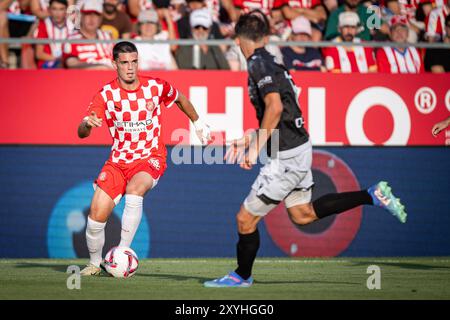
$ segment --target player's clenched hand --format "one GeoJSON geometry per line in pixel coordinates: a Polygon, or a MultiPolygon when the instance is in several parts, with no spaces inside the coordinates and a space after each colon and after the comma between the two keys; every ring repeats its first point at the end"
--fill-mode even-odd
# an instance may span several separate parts
{"type": "Polygon", "coordinates": [[[251,170],[253,166],[253,165],[257,163],[258,156],[259,154],[256,144],[254,144],[250,146],[250,147],[244,158],[244,160],[240,165],[241,168],[247,170],[251,170]]]}
{"type": "Polygon", "coordinates": [[[211,131],[209,126],[201,120],[197,119],[193,124],[197,135],[203,146],[204,145],[205,145],[212,141],[211,135],[211,131]]]}
{"type": "Polygon", "coordinates": [[[102,119],[97,117],[96,113],[92,111],[90,115],[84,118],[85,123],[88,128],[97,127],[101,127],[102,125],[102,119]]]}

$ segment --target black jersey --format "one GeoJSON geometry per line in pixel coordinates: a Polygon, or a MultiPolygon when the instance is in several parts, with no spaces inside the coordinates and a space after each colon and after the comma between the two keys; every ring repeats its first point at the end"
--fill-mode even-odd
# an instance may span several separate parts
{"type": "Polygon", "coordinates": [[[283,111],[277,129],[279,129],[279,151],[284,151],[298,147],[309,140],[309,135],[303,125],[302,113],[299,106],[298,101],[297,88],[293,82],[288,70],[282,65],[275,62],[275,57],[263,48],[257,48],[254,53],[247,61],[249,78],[248,81],[249,92],[251,101],[255,108],[259,123],[261,126],[265,110],[264,97],[268,94],[274,92],[279,92],[283,106],[283,111]]]}

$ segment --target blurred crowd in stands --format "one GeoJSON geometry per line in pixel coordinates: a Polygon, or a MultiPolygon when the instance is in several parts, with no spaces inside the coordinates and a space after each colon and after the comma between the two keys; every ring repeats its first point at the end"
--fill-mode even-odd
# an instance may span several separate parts
{"type": "Polygon", "coordinates": [[[0,44],[0,68],[52,69],[57,68],[111,69],[111,43],[83,43],[82,39],[137,39],[150,41],[137,44],[140,55],[140,69],[145,70],[204,69],[225,70],[245,70],[246,62],[237,45],[180,45],[155,43],[150,40],[191,39],[233,39],[234,24],[241,14],[257,9],[269,19],[271,28],[271,43],[265,48],[290,70],[349,73],[354,72],[366,73],[375,72],[393,73],[450,72],[450,49],[422,49],[414,47],[416,42],[450,43],[450,0],[248,0],[55,0],[0,0],[0,38],[75,39],[81,43],[21,44],[0,44]],[[401,46],[390,45],[380,48],[341,46],[340,42],[365,42],[381,41],[405,44],[401,46]],[[308,42],[331,41],[337,45],[328,47],[274,45],[288,40],[308,42]]]}

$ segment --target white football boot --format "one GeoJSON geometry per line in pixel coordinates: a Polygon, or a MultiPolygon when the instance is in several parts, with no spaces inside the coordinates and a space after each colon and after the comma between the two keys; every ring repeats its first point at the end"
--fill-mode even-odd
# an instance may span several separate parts
{"type": "Polygon", "coordinates": [[[80,274],[83,276],[95,276],[100,275],[101,271],[102,271],[100,267],[94,266],[93,264],[89,264],[82,270],[81,270],[80,274]]]}

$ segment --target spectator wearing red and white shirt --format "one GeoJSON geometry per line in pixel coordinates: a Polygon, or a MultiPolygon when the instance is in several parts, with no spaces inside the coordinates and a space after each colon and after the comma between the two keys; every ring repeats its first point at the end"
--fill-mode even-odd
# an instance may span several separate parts
{"type": "Polygon", "coordinates": [[[450,0],[447,0],[446,4],[438,7],[431,11],[431,12],[427,17],[425,22],[426,24],[426,29],[425,38],[430,42],[437,42],[441,41],[445,36],[445,18],[449,15],[450,11],[450,0]]]}
{"type": "Polygon", "coordinates": [[[415,43],[419,40],[419,36],[421,32],[425,30],[425,23],[416,18],[416,13],[420,3],[422,3],[422,9],[426,4],[422,2],[427,1],[431,1],[429,0],[385,0],[381,2],[381,13],[383,20],[389,23],[390,19],[394,16],[402,16],[407,19],[408,25],[408,43],[415,43]]]}
{"type": "MultiPolygon", "coordinates": [[[[52,0],[31,0],[30,3],[30,9],[32,14],[38,18],[43,20],[44,19],[50,16],[49,8],[51,4],[52,0]]],[[[67,0],[68,6],[69,6],[74,4],[74,0],[67,0]]]]}
{"type": "MultiPolygon", "coordinates": [[[[112,69],[111,61],[112,49],[112,44],[92,43],[66,43],[64,47],[63,59],[67,68],[100,69],[112,69]]],[[[89,0],[82,4],[81,11],[81,21],[80,30],[75,32],[69,36],[69,39],[74,39],[78,40],[83,39],[90,39],[107,40],[111,39],[110,34],[101,30],[100,27],[102,20],[103,7],[101,1],[89,0]]]]}
{"type": "MultiPolygon", "coordinates": [[[[68,4],[68,0],[50,0],[50,6],[48,9],[50,16],[40,21],[36,30],[34,37],[38,39],[67,39],[72,30],[72,29],[67,22],[66,15],[68,4]]],[[[63,50],[63,43],[52,43],[50,44],[37,44],[35,52],[39,68],[60,68],[63,50]]]]}
{"type": "MultiPolygon", "coordinates": [[[[345,47],[337,45],[336,47],[325,48],[323,54],[325,58],[325,63],[326,67],[329,72],[352,73],[362,73],[377,72],[377,67],[372,48],[359,46],[349,47],[345,47]]],[[[356,37],[356,36],[360,22],[359,17],[356,13],[347,11],[340,14],[338,25],[340,35],[333,40],[338,43],[343,41],[359,43],[362,40],[356,37]]]]}
{"type": "MultiPolygon", "coordinates": [[[[377,51],[376,58],[379,72],[386,73],[420,73],[424,72],[423,60],[421,55],[415,47],[400,48],[394,47],[389,47],[385,46],[377,51]]],[[[393,42],[400,43],[407,43],[408,33],[408,23],[406,18],[402,16],[393,16],[390,21],[390,37],[393,42]]]]}

